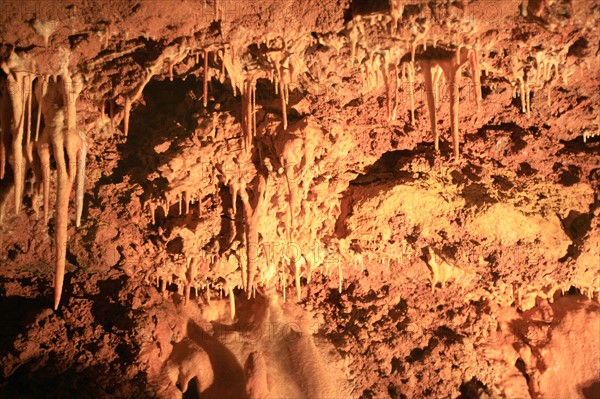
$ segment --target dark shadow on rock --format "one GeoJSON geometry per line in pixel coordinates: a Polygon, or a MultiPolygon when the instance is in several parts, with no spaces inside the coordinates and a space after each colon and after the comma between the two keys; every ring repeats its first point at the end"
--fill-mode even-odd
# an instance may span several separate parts
{"type": "Polygon", "coordinates": [[[3,320],[0,324],[0,358],[6,355],[12,348],[13,343],[18,334],[24,332],[26,327],[35,321],[38,314],[47,309],[49,304],[42,298],[31,299],[19,296],[11,296],[7,297],[0,297],[0,314],[2,314],[3,320]]]}
{"type": "Polygon", "coordinates": [[[189,321],[187,328],[187,336],[206,351],[210,359],[214,373],[214,384],[202,394],[203,398],[234,399],[248,399],[245,389],[245,379],[242,367],[232,352],[217,339],[202,329],[196,323],[189,321]]]}
{"type": "Polygon", "coordinates": [[[578,388],[581,393],[585,399],[590,399],[599,398],[600,396],[600,380],[599,380],[592,382],[585,386],[581,386],[578,388]]]}

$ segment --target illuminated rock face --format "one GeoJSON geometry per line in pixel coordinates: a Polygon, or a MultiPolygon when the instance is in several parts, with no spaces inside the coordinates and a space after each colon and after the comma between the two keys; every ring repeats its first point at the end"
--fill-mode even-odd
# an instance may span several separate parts
{"type": "MultiPolygon", "coordinates": [[[[598,318],[600,246],[599,69],[600,7],[587,1],[485,1],[425,2],[420,0],[267,2],[187,1],[175,2],[1,3],[0,41],[0,307],[7,320],[0,329],[0,363],[7,382],[0,384],[0,397],[18,396],[24,380],[39,381],[27,394],[43,398],[49,386],[61,394],[76,386],[80,397],[177,397],[196,390],[200,397],[497,397],[595,396],[600,377],[587,367],[577,367],[571,380],[565,374],[569,364],[592,364],[600,354],[561,348],[576,345],[571,335],[587,328],[585,314],[598,318]],[[565,380],[558,389],[550,381],[565,380]]],[[[585,345],[599,344],[591,334],[585,345]]]]}

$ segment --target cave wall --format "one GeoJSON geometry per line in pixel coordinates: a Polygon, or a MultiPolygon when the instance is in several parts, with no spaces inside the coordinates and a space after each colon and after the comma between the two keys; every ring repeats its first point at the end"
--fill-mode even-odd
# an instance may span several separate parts
{"type": "MultiPolygon", "coordinates": [[[[170,354],[198,334],[195,326],[208,320],[235,328],[257,322],[253,303],[267,297],[265,319],[278,325],[308,311],[318,327],[292,329],[318,343],[279,343],[290,353],[310,353],[308,364],[322,363],[330,349],[338,354],[329,360],[346,364],[337,393],[309,374],[292,374],[313,390],[276,391],[285,379],[271,370],[271,392],[379,397],[540,396],[551,393],[547,380],[570,356],[545,357],[568,329],[583,328],[579,311],[597,315],[600,297],[599,190],[600,6],[586,0],[526,1],[266,1],[147,1],[1,2],[0,49],[0,179],[1,307],[8,314],[1,351],[5,393],[27,392],[34,397],[54,382],[65,391],[83,389],[83,396],[180,395],[165,370],[170,354]],[[544,341],[521,332],[538,323],[545,313],[544,341]],[[106,366],[117,363],[122,382],[106,366]],[[34,375],[38,386],[23,383],[34,375]]],[[[593,370],[582,369],[562,394],[589,395],[597,385],[593,370]]],[[[231,363],[245,385],[241,364],[262,359],[226,341],[213,327],[204,329],[227,347],[239,361],[231,363]]],[[[289,361],[276,363],[272,353],[263,348],[270,370],[291,368],[289,361]]],[[[209,395],[224,395],[217,373],[209,395]]],[[[597,352],[589,350],[571,356],[593,362],[597,352]]]]}

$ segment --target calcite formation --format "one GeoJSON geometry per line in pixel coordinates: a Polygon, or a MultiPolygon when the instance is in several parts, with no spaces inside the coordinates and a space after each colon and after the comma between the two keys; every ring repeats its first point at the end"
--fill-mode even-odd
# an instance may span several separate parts
{"type": "MultiPolygon", "coordinates": [[[[298,1],[265,2],[220,0],[142,1],[0,2],[0,309],[7,314],[0,336],[1,397],[45,396],[45,375],[61,396],[77,384],[81,397],[181,397],[195,386],[199,397],[549,397],[553,395],[597,397],[599,375],[586,366],[565,374],[566,364],[592,364],[599,353],[560,347],[587,328],[582,311],[592,319],[600,316],[600,182],[599,131],[600,6],[586,0],[529,0],[490,2],[483,0],[298,1]],[[50,285],[53,289],[52,310],[44,310],[50,285]],[[40,381],[22,394],[23,381],[40,381]]],[[[598,339],[583,333],[592,348],[598,339]]]]}

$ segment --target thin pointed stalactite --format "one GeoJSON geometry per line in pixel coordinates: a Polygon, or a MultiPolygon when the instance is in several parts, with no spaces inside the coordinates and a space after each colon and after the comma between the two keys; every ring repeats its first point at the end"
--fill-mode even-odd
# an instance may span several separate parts
{"type": "Polygon", "coordinates": [[[456,163],[459,159],[459,126],[458,128],[459,120],[459,87],[458,87],[460,76],[461,69],[460,66],[458,68],[454,68],[451,72],[449,77],[450,97],[450,103],[451,125],[452,136],[453,144],[454,156],[456,163]]]}
{"type": "Polygon", "coordinates": [[[62,129],[64,122],[64,115],[58,114],[55,108],[57,98],[56,94],[56,84],[53,80],[46,83],[48,90],[40,90],[36,92],[38,96],[38,103],[42,111],[44,118],[44,128],[36,143],[37,154],[40,159],[40,165],[42,180],[43,209],[44,215],[44,223],[47,224],[49,216],[49,201],[50,179],[51,172],[50,169],[50,157],[51,153],[50,132],[53,129],[62,129]]]}
{"type": "Polygon", "coordinates": [[[67,246],[68,208],[70,194],[77,169],[77,155],[81,148],[82,143],[76,127],[76,102],[82,88],[83,83],[79,74],[72,78],[66,66],[61,77],[63,102],[65,106],[65,130],[52,129],[54,154],[57,165],[57,191],[55,236],[56,256],[54,295],[54,309],[57,309],[60,302],[64,280],[67,246]],[[65,150],[69,161],[68,166],[65,159],[65,150]]]}
{"type": "Polygon", "coordinates": [[[85,134],[81,129],[79,133],[81,141],[81,146],[80,150],[78,154],[77,167],[76,194],[76,227],[79,227],[81,222],[81,218],[83,211],[83,204],[85,187],[85,176],[86,160],[88,144],[85,134]]]}
{"type": "Polygon", "coordinates": [[[125,98],[124,107],[124,121],[123,119],[124,125],[124,135],[128,137],[129,126],[130,120],[130,116],[132,105],[132,100],[128,97],[125,98]]]}
{"type": "Polygon", "coordinates": [[[195,271],[197,263],[197,257],[190,257],[187,261],[186,281],[185,286],[185,299],[184,303],[187,305],[189,303],[190,297],[191,285],[194,280],[195,276],[195,271]]]}
{"type": "Polygon", "coordinates": [[[203,107],[206,108],[208,104],[208,75],[209,71],[208,64],[209,51],[205,48],[203,51],[204,72],[203,77],[203,107]]]}
{"type": "Polygon", "coordinates": [[[298,261],[294,255],[292,259],[295,271],[295,282],[297,297],[297,302],[301,302],[301,290],[300,269],[300,264],[299,259],[298,261]]]}
{"type": "Polygon", "coordinates": [[[58,125],[51,131],[51,136],[53,148],[53,152],[57,167],[57,196],[55,208],[55,265],[54,288],[54,309],[56,310],[60,301],[63,287],[66,259],[67,238],[68,216],[68,205],[71,186],[65,158],[63,131],[62,126],[58,125]]]}
{"type": "Polygon", "coordinates": [[[0,95],[0,167],[0,179],[4,179],[6,164],[8,161],[8,155],[11,143],[9,134],[12,114],[9,95],[6,86],[4,86],[0,95]]]}
{"type": "Polygon", "coordinates": [[[338,284],[339,284],[338,288],[338,292],[341,294],[343,290],[343,273],[340,260],[337,264],[338,266],[338,284]]]}
{"type": "Polygon", "coordinates": [[[20,71],[9,71],[7,80],[9,87],[8,89],[12,107],[12,124],[11,128],[12,134],[12,152],[14,161],[13,168],[15,191],[15,213],[18,214],[21,208],[24,185],[25,171],[23,148],[23,140],[25,120],[25,115],[26,93],[31,92],[26,86],[26,72],[20,71]]]}
{"type": "Polygon", "coordinates": [[[405,76],[408,83],[408,89],[410,101],[410,112],[411,124],[414,125],[415,121],[415,92],[414,88],[415,78],[415,73],[414,64],[411,60],[411,62],[407,62],[403,64],[403,78],[405,76]]]}
{"type": "Polygon", "coordinates": [[[430,120],[430,126],[434,140],[434,145],[435,151],[439,151],[439,137],[437,129],[437,113],[435,101],[434,86],[434,80],[432,74],[431,62],[428,60],[422,62],[422,66],[424,75],[425,82],[425,86],[427,102],[430,120]]]}
{"type": "MultiPolygon", "coordinates": [[[[26,114],[23,119],[26,119],[25,126],[25,137],[26,149],[29,154],[29,149],[31,141],[32,109],[32,99],[33,75],[26,75],[24,79],[24,89],[28,90],[26,93],[26,114]]],[[[29,161],[31,162],[34,160],[30,158],[29,161]]]]}
{"type": "Polygon", "coordinates": [[[233,287],[229,286],[228,289],[228,293],[230,301],[230,312],[231,320],[234,320],[235,318],[236,311],[235,306],[235,298],[234,294],[233,287]]]}
{"type": "Polygon", "coordinates": [[[282,79],[279,79],[279,96],[281,100],[281,116],[283,119],[283,129],[286,130],[287,128],[287,113],[285,97],[285,86],[282,79]]]}
{"type": "MultiPolygon", "coordinates": [[[[144,89],[154,75],[159,72],[164,62],[165,54],[163,53],[152,66],[148,67],[144,72],[144,77],[140,83],[131,91],[125,96],[123,122],[124,120],[124,133],[126,137],[128,135],[131,109],[133,105],[141,96],[144,89]]],[[[169,58],[170,66],[181,61],[187,56],[189,49],[186,49],[169,58]]],[[[110,119],[113,120],[113,103],[110,101],[110,119]]],[[[104,102],[103,105],[103,109],[102,114],[104,114],[104,102]]]]}
{"type": "Polygon", "coordinates": [[[40,78],[38,78],[38,83],[37,88],[39,92],[38,103],[38,107],[36,123],[35,138],[35,142],[37,142],[39,138],[39,132],[41,123],[42,115],[42,103],[41,99],[42,99],[45,93],[47,82],[47,77],[48,76],[44,75],[40,78]]]}
{"type": "Polygon", "coordinates": [[[480,74],[481,76],[478,54],[477,50],[470,50],[468,57],[470,70],[473,81],[474,89],[474,93],[477,110],[479,112],[481,107],[482,99],[482,94],[481,81],[480,74]]]}

